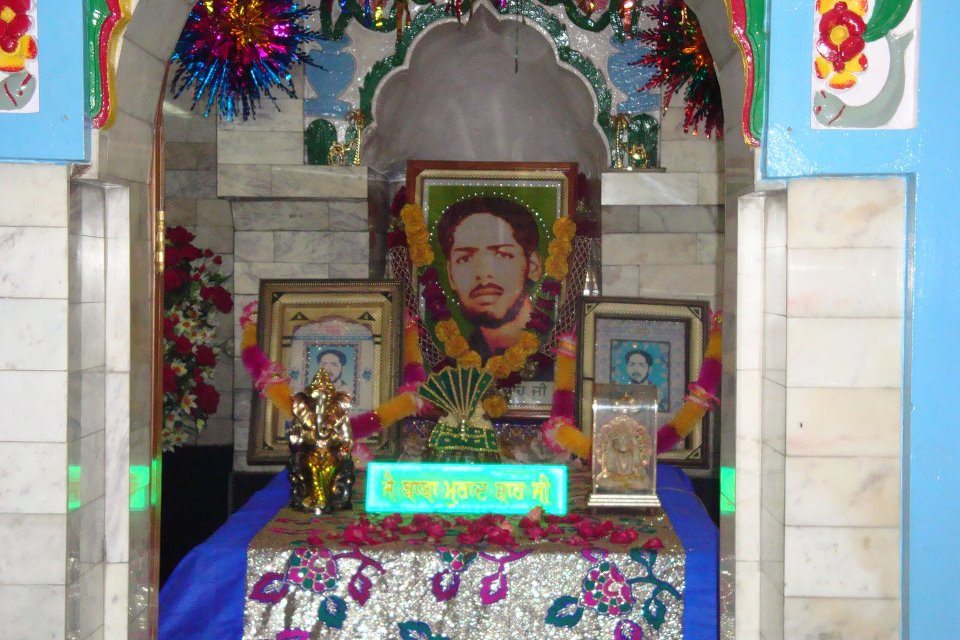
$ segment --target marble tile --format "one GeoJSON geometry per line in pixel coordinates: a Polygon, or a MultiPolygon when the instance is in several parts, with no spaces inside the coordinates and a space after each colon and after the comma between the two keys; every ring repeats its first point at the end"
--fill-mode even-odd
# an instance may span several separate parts
{"type": "Polygon", "coordinates": [[[237,261],[248,262],[272,262],[274,258],[274,233],[267,231],[257,231],[253,232],[237,231],[234,234],[234,256],[237,261]]]}
{"type": "MultiPolygon", "coordinates": [[[[119,109],[113,125],[108,131],[100,131],[101,157],[106,159],[101,169],[105,175],[140,183],[148,184],[151,164],[153,137],[153,123],[138,119],[119,109]]],[[[153,114],[154,108],[147,113],[153,114]]]]}
{"type": "Polygon", "coordinates": [[[899,457],[901,452],[902,432],[902,406],[900,389],[863,389],[793,388],[787,390],[787,453],[793,456],[830,456],[899,457]]]}
{"type": "Polygon", "coordinates": [[[631,209],[636,209],[637,225],[637,231],[642,232],[704,233],[723,233],[723,218],[721,208],[716,206],[680,206],[638,206],[631,209]]]}
{"type": "Polygon", "coordinates": [[[876,317],[893,318],[904,317],[904,257],[901,249],[791,249],[789,261],[789,312],[791,316],[804,317],[876,317]]]}
{"type": "Polygon", "coordinates": [[[198,226],[195,231],[196,238],[194,244],[205,249],[209,249],[219,255],[234,253],[234,236],[232,227],[216,226],[198,226]]]}
{"type": "MultiPolygon", "coordinates": [[[[130,443],[129,460],[130,466],[149,466],[151,461],[150,448],[151,441],[150,434],[149,423],[145,421],[144,426],[131,426],[129,438],[130,443]]],[[[131,485],[130,490],[132,492],[138,489],[131,485]]]]}
{"type": "Polygon", "coordinates": [[[333,200],[328,203],[329,211],[329,229],[337,231],[368,231],[369,206],[367,202],[362,200],[333,200]]]}
{"type": "Polygon", "coordinates": [[[79,603],[80,638],[87,638],[103,625],[104,621],[104,563],[101,562],[82,575],[79,582],[81,597],[79,603]]]}
{"type": "MultiPolygon", "coordinates": [[[[601,231],[602,235],[613,233],[637,233],[640,229],[640,222],[638,212],[639,207],[630,205],[624,206],[608,205],[602,207],[601,218],[601,231]]],[[[665,220],[654,213],[648,215],[654,219],[649,227],[643,231],[665,231],[665,220]]],[[[644,207],[644,209],[660,209],[652,207],[644,207]]]]}
{"type": "Polygon", "coordinates": [[[219,128],[217,138],[217,158],[220,165],[248,164],[267,165],[302,165],[304,152],[303,141],[303,131],[301,126],[300,131],[281,131],[274,132],[246,130],[227,130],[219,128]]]}
{"type": "Polygon", "coordinates": [[[233,411],[233,416],[235,420],[249,420],[251,415],[251,403],[252,399],[249,394],[239,393],[234,396],[233,411]]]}
{"type": "Polygon", "coordinates": [[[198,217],[197,208],[198,199],[187,197],[167,197],[165,200],[165,217],[167,225],[172,226],[181,226],[192,227],[196,225],[198,217]]]}
{"type": "Polygon", "coordinates": [[[829,638],[856,640],[896,640],[900,639],[900,602],[896,599],[813,598],[812,598],[787,597],[785,601],[784,612],[785,635],[792,640],[822,640],[829,638]]]}
{"type": "Polygon", "coordinates": [[[775,383],[786,384],[787,357],[787,317],[770,313],[764,313],[763,355],[763,366],[764,376],[775,383]]]}
{"type": "Polygon", "coordinates": [[[785,596],[809,597],[898,598],[900,593],[900,531],[892,528],[802,527],[787,526],[785,532],[785,596]]]}
{"type": "Polygon", "coordinates": [[[692,265],[698,263],[698,234],[679,234],[659,233],[657,234],[608,234],[603,239],[603,263],[611,265],[670,265],[683,264],[692,265]]]}
{"type": "Polygon", "coordinates": [[[130,243],[121,238],[112,238],[107,240],[107,260],[105,278],[105,289],[104,326],[105,346],[104,360],[107,371],[129,371],[131,354],[131,296],[130,243]]]}
{"type": "Polygon", "coordinates": [[[786,191],[771,191],[765,193],[765,214],[766,222],[764,246],[768,248],[787,247],[787,198],[786,191]]]}
{"type": "Polygon", "coordinates": [[[67,449],[65,443],[0,442],[0,513],[38,513],[59,514],[65,512],[67,505],[67,449]]]}
{"type": "Polygon", "coordinates": [[[106,241],[103,237],[78,236],[71,236],[71,248],[70,263],[71,273],[69,278],[70,290],[69,295],[71,300],[79,302],[103,302],[105,298],[105,283],[106,241]]]}
{"type": "Polygon", "coordinates": [[[662,146],[660,150],[660,166],[666,168],[668,172],[723,173],[723,151],[722,142],[712,139],[687,137],[686,139],[672,141],[668,144],[662,146]]]}
{"type": "Polygon", "coordinates": [[[259,200],[255,201],[237,201],[232,203],[235,229],[239,231],[321,231],[329,229],[329,203],[322,201],[290,201],[259,200]]]}
{"type": "Polygon", "coordinates": [[[0,210],[0,226],[59,227],[67,227],[69,216],[69,167],[65,165],[39,164],[4,164],[0,176],[0,193],[3,193],[4,203],[0,210]]]}
{"type": "MultiPolygon", "coordinates": [[[[174,100],[168,93],[163,104],[164,118],[164,137],[166,142],[200,142],[215,143],[217,131],[216,112],[211,110],[211,117],[204,118],[201,111],[191,110],[191,102],[189,92],[174,100]]],[[[154,0],[156,4],[161,0],[154,0]]]]}
{"type": "Polygon", "coordinates": [[[787,315],[787,292],[788,288],[787,269],[787,255],[786,248],[780,247],[765,248],[764,287],[764,303],[766,312],[781,315],[787,315]]]}
{"type": "Polygon", "coordinates": [[[65,621],[65,613],[63,604],[65,599],[65,587],[61,585],[14,585],[0,584],[0,620],[3,620],[3,627],[0,631],[0,637],[10,640],[24,638],[40,640],[60,640],[64,637],[65,621]]]}
{"type": "MultiPolygon", "coordinates": [[[[164,153],[164,170],[177,170],[192,171],[197,170],[197,149],[202,145],[208,145],[211,143],[175,142],[165,141],[163,155],[164,153]]],[[[214,154],[216,148],[214,144],[214,154]]]]}
{"type": "Polygon", "coordinates": [[[736,330],[737,370],[758,370],[762,367],[763,349],[763,329],[764,311],[763,286],[764,254],[762,245],[764,228],[763,197],[757,193],[740,198],[737,235],[738,252],[736,256],[737,262],[736,312],[737,316],[736,330]]]}
{"type": "MultiPolygon", "coordinates": [[[[105,488],[104,484],[105,472],[105,431],[99,431],[84,437],[79,440],[81,473],[80,480],[80,492],[79,496],[81,504],[86,504],[104,495],[105,488]]],[[[74,446],[72,442],[70,446],[74,446]]]]}
{"type": "Polygon", "coordinates": [[[761,503],[764,509],[779,522],[785,522],[785,498],[786,494],[785,483],[785,456],[768,445],[762,445],[761,472],[762,481],[761,488],[761,503]]]}
{"type": "Polygon", "coordinates": [[[767,510],[763,509],[761,513],[760,532],[761,541],[760,558],[760,571],[770,579],[782,596],[784,575],[784,523],[778,520],[767,510]]]}
{"type": "Polygon", "coordinates": [[[902,356],[903,324],[899,319],[789,318],[787,332],[788,387],[899,387],[902,383],[902,356]],[[815,359],[809,354],[818,354],[815,359]]]}
{"type": "Polygon", "coordinates": [[[762,382],[762,439],[764,443],[780,453],[786,453],[786,397],[787,391],[784,386],[765,378],[762,382]]]}
{"type": "Polygon", "coordinates": [[[106,396],[105,381],[105,373],[103,368],[94,368],[75,373],[79,378],[80,393],[79,404],[79,422],[77,431],[70,434],[71,439],[81,437],[104,429],[105,425],[106,396]]]}
{"type": "MultiPolygon", "coordinates": [[[[75,344],[79,340],[79,361],[71,362],[71,366],[80,369],[88,369],[105,366],[105,303],[82,303],[78,305],[71,305],[71,309],[75,309],[79,314],[79,334],[74,333],[70,336],[71,344],[75,344]]],[[[71,330],[76,325],[71,321],[71,330]]]]}
{"type": "MultiPolygon", "coordinates": [[[[233,165],[219,164],[217,168],[216,197],[236,197],[265,198],[271,195],[271,178],[268,170],[264,167],[257,165],[233,165]]],[[[201,197],[211,197],[205,195],[201,197]]]]}
{"type": "Polygon", "coordinates": [[[274,166],[270,167],[271,175],[272,192],[273,197],[296,198],[329,198],[338,199],[349,198],[366,199],[368,195],[368,179],[370,172],[366,166],[350,166],[346,167],[317,165],[311,166],[274,166]]]}
{"type": "Polygon", "coordinates": [[[736,388],[737,415],[736,448],[736,534],[735,549],[737,560],[760,560],[761,541],[760,536],[762,449],[760,439],[760,379],[759,372],[755,370],[739,371],[736,388]]]}
{"type": "Polygon", "coordinates": [[[328,264],[273,263],[239,263],[235,265],[234,284],[234,293],[252,295],[259,293],[259,279],[278,278],[328,278],[328,264]]]}
{"type": "Polygon", "coordinates": [[[759,638],[760,630],[760,574],[758,562],[746,562],[738,560],[736,564],[736,615],[735,619],[736,631],[735,638],[740,639],[748,639],[759,638]]]}
{"type": "Polygon", "coordinates": [[[788,189],[788,243],[791,248],[887,247],[903,250],[906,236],[905,219],[905,184],[902,178],[816,178],[791,180],[788,189]]]}
{"type": "MultiPolygon", "coordinates": [[[[170,56],[171,50],[171,44],[167,30],[156,26],[162,24],[175,23],[179,24],[185,22],[191,5],[184,0],[140,0],[136,4],[137,19],[132,21],[124,33],[124,47],[129,41],[134,43],[157,58],[164,60],[170,56]]],[[[157,97],[155,94],[153,104],[155,109],[157,97]]]]}
{"type": "Polygon", "coordinates": [[[104,490],[106,503],[105,512],[105,558],[107,562],[126,562],[128,558],[129,532],[129,520],[128,516],[130,488],[129,470],[130,452],[129,395],[129,374],[121,373],[108,373],[106,380],[107,393],[111,400],[107,412],[105,435],[104,490]]]}
{"type": "Polygon", "coordinates": [[[105,195],[106,191],[102,185],[97,183],[86,183],[82,181],[75,181],[71,188],[71,233],[92,237],[105,237],[105,218],[106,212],[105,195]],[[79,217],[75,225],[73,218],[75,216],[79,217]]]}
{"type": "Polygon", "coordinates": [[[330,264],[328,274],[330,279],[343,278],[348,279],[353,278],[364,279],[370,277],[370,265],[366,263],[360,264],[349,264],[337,263],[335,264],[330,264]]]}
{"type": "MultiPolygon", "coordinates": [[[[68,575],[68,583],[72,581],[96,565],[104,562],[104,518],[105,500],[101,497],[68,512],[67,517],[68,562],[75,565],[77,570],[76,575],[68,575]]],[[[68,567],[68,574],[72,572],[72,567],[68,567]]]]}
{"type": "Polygon", "coordinates": [[[623,266],[603,265],[601,273],[602,294],[608,296],[622,296],[633,297],[637,296],[639,288],[639,276],[638,267],[634,266],[623,266]]]}
{"type": "Polygon", "coordinates": [[[128,586],[127,582],[129,568],[127,563],[113,563],[107,562],[104,568],[104,638],[127,638],[128,604],[128,586]]]}
{"type": "Polygon", "coordinates": [[[180,198],[211,199],[217,197],[217,173],[211,170],[205,171],[178,171],[170,170],[165,172],[165,196],[171,198],[180,198]]]}
{"type": "Polygon", "coordinates": [[[677,264],[666,268],[662,265],[642,266],[638,267],[639,295],[646,297],[684,298],[688,297],[702,299],[713,298],[718,295],[720,278],[717,265],[677,264]]]}
{"type": "Polygon", "coordinates": [[[719,173],[714,173],[710,172],[698,174],[697,197],[698,204],[703,205],[723,205],[725,200],[725,185],[723,169],[721,168],[719,173]]]}
{"type": "Polygon", "coordinates": [[[231,202],[223,199],[201,199],[196,201],[197,222],[197,226],[217,227],[217,226],[233,228],[233,215],[231,202]]]}
{"type": "MultiPolygon", "coordinates": [[[[65,585],[66,529],[66,514],[18,514],[0,513],[0,548],[3,552],[0,556],[0,585],[65,585]]],[[[63,507],[66,501],[64,496],[63,507]]]]}
{"type": "Polygon", "coordinates": [[[717,263],[719,257],[723,255],[723,234],[705,233],[696,234],[697,242],[697,263],[713,265],[717,263]]]}
{"type": "Polygon", "coordinates": [[[67,373],[63,371],[0,371],[0,407],[3,407],[4,419],[0,420],[0,442],[64,442],[67,434],[67,399],[62,391],[67,385],[67,373]],[[44,393],[37,393],[38,390],[56,390],[56,395],[50,396],[44,393]]]}
{"type": "MultiPolygon", "coordinates": [[[[118,56],[116,74],[125,80],[116,84],[115,105],[122,105],[125,112],[146,119],[155,113],[164,80],[164,69],[171,52],[168,44],[166,52],[161,44],[158,52],[148,51],[130,39],[130,32],[124,33],[123,56],[118,56]]],[[[147,30],[167,35],[163,29],[148,28],[147,30]]],[[[131,24],[135,29],[139,23],[131,24]]]]}
{"type": "Polygon", "coordinates": [[[791,457],[786,460],[786,491],[790,498],[786,506],[786,525],[835,526],[898,527],[900,519],[900,461],[895,458],[791,457]]]}
{"type": "Polygon", "coordinates": [[[781,588],[782,584],[775,583],[768,575],[761,571],[760,578],[760,627],[761,637],[765,640],[784,640],[784,600],[781,588]]]}
{"type": "Polygon", "coordinates": [[[698,190],[698,175],[694,173],[624,172],[607,171],[601,174],[601,205],[699,205],[698,190]]]}
{"type": "MultiPolygon", "coordinates": [[[[226,418],[212,418],[208,420],[204,429],[198,436],[197,441],[197,446],[228,445],[232,445],[234,441],[233,436],[233,419],[228,417],[226,418]]],[[[232,406],[226,402],[227,399],[221,396],[221,399],[226,407],[232,406]]]]}
{"type": "Polygon", "coordinates": [[[0,262],[0,297],[29,298],[66,298],[68,291],[67,269],[68,263],[68,236],[66,228],[39,227],[0,227],[0,254],[3,258],[0,262]]]}
{"type": "Polygon", "coordinates": [[[364,232],[277,232],[275,236],[276,262],[315,263],[337,264],[342,263],[354,263],[369,257],[369,236],[364,232]]]}

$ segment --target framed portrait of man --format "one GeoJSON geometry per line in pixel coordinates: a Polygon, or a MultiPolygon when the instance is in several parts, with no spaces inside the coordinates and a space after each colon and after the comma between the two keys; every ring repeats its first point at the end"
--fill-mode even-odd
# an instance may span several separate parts
{"type": "MultiPolygon", "coordinates": [[[[399,347],[402,331],[403,283],[396,281],[339,280],[261,280],[257,340],[274,362],[282,363],[289,373],[291,387],[294,392],[304,390],[321,368],[326,370],[332,383],[351,398],[351,415],[369,411],[393,396],[399,384],[399,347]]],[[[286,438],[292,422],[284,419],[275,408],[254,392],[248,461],[252,464],[284,463],[289,454],[286,438]]],[[[365,442],[380,456],[389,456],[397,452],[394,434],[381,434],[365,442]]]]}
{"type": "MultiPolygon", "coordinates": [[[[422,209],[434,258],[433,264],[450,313],[470,347],[484,363],[491,357],[503,354],[528,326],[546,273],[555,222],[562,217],[574,217],[577,169],[574,163],[479,163],[410,161],[407,173],[407,195],[422,209]]],[[[507,417],[542,417],[549,413],[553,388],[552,349],[560,329],[572,329],[574,297],[582,288],[583,268],[571,268],[556,299],[554,318],[565,318],[565,322],[553,323],[542,335],[537,367],[528,367],[522,380],[512,389],[507,417]],[[569,286],[579,278],[581,289],[569,286]]],[[[432,337],[436,321],[420,307],[415,310],[424,322],[426,338],[421,342],[428,367],[444,360],[442,348],[432,337]]],[[[420,290],[415,272],[410,279],[413,291],[420,290]]]]}
{"type": "MultiPolygon", "coordinates": [[[[664,300],[606,297],[584,297],[579,302],[577,315],[580,320],[579,358],[581,375],[578,387],[581,428],[589,433],[593,427],[593,417],[590,408],[596,385],[649,385],[657,390],[657,428],[669,423],[684,404],[689,384],[698,378],[703,360],[709,329],[709,310],[706,302],[694,300],[664,300]]],[[[708,412],[698,427],[674,449],[660,454],[659,459],[686,467],[690,471],[709,471],[713,462],[713,442],[716,419],[715,412],[708,412]]]]}

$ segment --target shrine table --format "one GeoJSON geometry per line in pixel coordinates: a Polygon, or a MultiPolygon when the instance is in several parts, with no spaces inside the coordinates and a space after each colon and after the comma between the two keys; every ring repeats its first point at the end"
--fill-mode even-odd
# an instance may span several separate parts
{"type": "Polygon", "coordinates": [[[571,477],[571,516],[542,523],[545,530],[530,536],[517,517],[495,520],[514,537],[503,545],[468,540],[475,517],[459,521],[448,516],[443,530],[428,530],[410,516],[392,518],[386,527],[373,528],[384,519],[351,512],[316,518],[287,509],[289,485],[284,473],[277,476],[218,531],[183,560],[165,584],[160,597],[160,640],[215,638],[290,640],[325,638],[519,639],[668,638],[711,639],[717,637],[718,534],[683,473],[666,465],[658,465],[658,490],[666,515],[594,513],[577,508],[584,500],[582,483],[571,477]],[[598,535],[594,528],[607,519],[619,536],[598,535]]]}

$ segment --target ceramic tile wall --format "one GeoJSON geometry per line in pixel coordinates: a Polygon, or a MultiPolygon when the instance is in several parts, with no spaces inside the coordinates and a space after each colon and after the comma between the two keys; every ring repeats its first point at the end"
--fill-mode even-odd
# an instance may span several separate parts
{"type": "Polygon", "coordinates": [[[791,181],[788,190],[786,285],[786,380],[784,448],[785,531],[784,548],[784,636],[790,638],[846,637],[854,628],[859,636],[884,639],[899,637],[900,577],[901,449],[905,263],[905,185],[902,179],[816,179],[791,181]]]}
{"type": "MultiPolygon", "coordinates": [[[[223,261],[219,268],[221,274],[232,276],[234,267],[234,232],[230,202],[217,197],[218,133],[216,113],[204,118],[201,111],[190,109],[192,95],[187,92],[178,98],[168,95],[164,102],[165,209],[167,226],[182,225],[197,236],[193,243],[202,249],[209,249],[222,257],[223,261]]],[[[233,440],[233,359],[226,354],[218,360],[212,383],[220,394],[218,410],[210,416],[205,428],[196,440],[199,445],[231,444],[233,440]]],[[[218,315],[217,341],[230,341],[234,337],[232,316],[218,315]]],[[[223,286],[233,293],[232,278],[223,286]]],[[[228,158],[233,151],[226,146],[222,151],[228,158]]]]}
{"type": "Polygon", "coordinates": [[[0,581],[0,619],[4,620],[3,633],[11,636],[64,638],[67,625],[66,593],[68,581],[68,442],[74,430],[68,420],[69,298],[68,265],[70,261],[68,174],[64,166],[4,164],[0,170],[0,191],[5,199],[0,209],[0,328],[0,406],[4,406],[4,419],[0,421],[0,581]]]}

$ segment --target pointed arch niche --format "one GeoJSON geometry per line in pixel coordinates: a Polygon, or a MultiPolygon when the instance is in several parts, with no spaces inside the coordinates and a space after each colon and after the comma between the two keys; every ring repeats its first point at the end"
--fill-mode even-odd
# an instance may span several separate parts
{"type": "Polygon", "coordinates": [[[360,100],[373,116],[373,126],[364,141],[363,158],[375,169],[393,178],[403,175],[407,159],[533,161],[576,161],[586,174],[596,176],[608,165],[609,143],[604,127],[609,116],[610,93],[600,72],[587,59],[568,47],[565,30],[556,17],[538,7],[526,8],[524,21],[515,13],[499,14],[485,3],[478,3],[472,16],[463,15],[464,25],[431,9],[420,14],[396,54],[377,63],[365,79],[360,100]]]}

